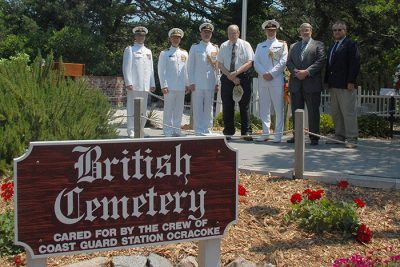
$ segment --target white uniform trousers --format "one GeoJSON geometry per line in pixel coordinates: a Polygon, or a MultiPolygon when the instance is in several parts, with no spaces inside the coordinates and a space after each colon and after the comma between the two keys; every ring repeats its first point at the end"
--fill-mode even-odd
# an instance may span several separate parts
{"type": "Polygon", "coordinates": [[[211,129],[213,121],[213,106],[214,90],[205,90],[197,89],[192,92],[193,117],[193,127],[196,135],[205,134],[211,133],[211,129]]]}
{"type": "MultiPolygon", "coordinates": [[[[147,105],[148,93],[147,91],[128,90],[127,93],[127,130],[128,136],[133,136],[134,126],[134,99],[137,98],[143,98],[143,102],[142,113],[146,116],[147,105]]],[[[142,129],[144,129],[145,124],[147,119],[143,118],[142,117],[141,122],[142,129]]]]}
{"type": "Polygon", "coordinates": [[[163,127],[163,131],[165,136],[180,135],[181,133],[181,124],[183,112],[184,105],[184,101],[185,91],[169,90],[168,94],[164,94],[164,102],[163,127]]]}
{"type": "Polygon", "coordinates": [[[265,86],[265,85],[259,87],[259,103],[260,117],[262,121],[263,131],[263,135],[269,135],[270,133],[271,120],[270,116],[271,112],[271,102],[273,106],[275,111],[275,139],[279,141],[283,133],[284,121],[284,100],[283,96],[284,92],[283,87],[283,82],[282,85],[275,85],[270,86],[270,85],[265,86]]]}

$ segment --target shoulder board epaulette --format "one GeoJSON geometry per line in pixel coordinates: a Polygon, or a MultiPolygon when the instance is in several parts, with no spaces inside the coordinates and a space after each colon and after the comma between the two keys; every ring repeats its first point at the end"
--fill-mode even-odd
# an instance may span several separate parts
{"type": "Polygon", "coordinates": [[[283,40],[278,40],[278,42],[285,43],[287,42],[283,40]]]}
{"type": "Polygon", "coordinates": [[[262,48],[268,47],[267,46],[267,45],[263,45],[262,48]]]}

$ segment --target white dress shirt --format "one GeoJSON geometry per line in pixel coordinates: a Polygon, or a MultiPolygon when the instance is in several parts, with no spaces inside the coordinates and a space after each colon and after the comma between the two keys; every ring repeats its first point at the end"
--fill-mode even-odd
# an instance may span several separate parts
{"type": "Polygon", "coordinates": [[[283,73],[286,66],[287,59],[288,53],[286,43],[285,43],[274,38],[275,39],[269,39],[257,45],[254,60],[254,67],[259,75],[259,80],[265,82],[272,83],[279,83],[283,82],[283,73]],[[275,78],[271,81],[265,81],[262,77],[265,73],[269,73],[275,78]]]}
{"type": "MultiPolygon", "coordinates": [[[[236,42],[235,53],[235,70],[249,61],[253,61],[254,59],[254,52],[249,42],[243,40],[239,38],[236,42]]],[[[221,45],[218,55],[217,59],[227,70],[231,70],[230,69],[232,54],[232,48],[233,44],[232,42],[228,40],[221,45]]]]}
{"type": "Polygon", "coordinates": [[[150,87],[155,87],[154,73],[152,52],[142,44],[135,43],[133,46],[126,47],[124,52],[123,59],[123,71],[125,86],[129,86],[132,85],[134,90],[139,91],[149,91],[150,87]]]}
{"type": "Polygon", "coordinates": [[[216,65],[218,52],[218,48],[210,42],[208,44],[202,41],[197,44],[193,44],[189,52],[188,71],[189,85],[195,84],[197,90],[214,90],[218,82],[216,65]]]}
{"type": "Polygon", "coordinates": [[[161,89],[166,87],[170,90],[174,90],[185,91],[185,86],[189,85],[188,81],[187,68],[188,55],[187,51],[182,49],[171,46],[170,48],[165,50],[160,53],[158,64],[158,73],[160,81],[161,89]]]}

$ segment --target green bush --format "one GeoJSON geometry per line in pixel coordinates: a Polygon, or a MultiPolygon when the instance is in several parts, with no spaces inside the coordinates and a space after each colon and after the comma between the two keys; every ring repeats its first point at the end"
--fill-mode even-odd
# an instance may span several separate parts
{"type": "Polygon", "coordinates": [[[337,231],[341,232],[346,236],[350,236],[357,231],[359,224],[358,215],[356,210],[357,206],[355,203],[346,202],[342,201],[340,202],[327,199],[324,195],[324,190],[316,190],[316,191],[308,189],[301,194],[297,193],[292,196],[291,201],[292,203],[290,212],[285,215],[285,220],[298,222],[305,229],[319,233],[326,231],[337,231]]]}
{"type": "Polygon", "coordinates": [[[334,134],[334,126],[333,121],[331,115],[327,114],[320,114],[320,133],[323,135],[334,134]]]}
{"type": "Polygon", "coordinates": [[[113,113],[107,99],[101,92],[91,89],[84,80],[74,80],[64,77],[62,71],[54,69],[52,56],[47,57],[45,61],[39,57],[29,66],[27,57],[22,55],[18,57],[0,61],[0,162],[0,166],[9,165],[14,158],[23,154],[30,141],[40,141],[112,138],[116,136],[116,128],[108,123],[113,113]]]}
{"type": "Polygon", "coordinates": [[[380,117],[375,114],[371,114],[369,115],[363,115],[359,117],[358,118],[358,124],[360,137],[388,137],[390,133],[390,124],[388,120],[386,118],[380,117]]]}
{"type": "MultiPolygon", "coordinates": [[[[262,124],[261,120],[252,114],[250,116],[250,125],[252,130],[258,130],[262,129],[262,124]]],[[[214,117],[214,121],[213,123],[214,127],[224,127],[222,111],[214,117]]],[[[234,117],[235,124],[235,128],[239,131],[241,127],[240,112],[235,112],[234,117]]]]}
{"type": "Polygon", "coordinates": [[[14,255],[19,253],[23,251],[23,247],[14,245],[14,213],[12,209],[7,209],[5,213],[0,213],[0,257],[8,255],[14,255]]]}

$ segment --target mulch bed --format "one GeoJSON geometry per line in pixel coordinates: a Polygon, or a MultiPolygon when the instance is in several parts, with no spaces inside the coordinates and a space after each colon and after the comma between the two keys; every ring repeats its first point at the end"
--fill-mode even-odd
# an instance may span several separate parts
{"type": "MultiPolygon", "coordinates": [[[[221,256],[223,264],[227,264],[239,256],[256,263],[269,262],[279,266],[331,266],[335,258],[348,257],[356,253],[364,254],[373,253],[382,257],[400,254],[400,191],[354,187],[350,187],[344,190],[339,190],[333,185],[328,185],[309,180],[295,180],[255,174],[240,174],[240,182],[247,190],[247,196],[239,196],[238,219],[237,224],[230,227],[223,239],[221,256]],[[286,223],[283,218],[289,210],[291,194],[298,192],[302,193],[307,188],[324,189],[328,197],[351,202],[355,198],[360,198],[366,203],[366,207],[360,215],[360,222],[365,224],[372,230],[372,241],[368,244],[361,244],[352,239],[344,239],[339,233],[329,233],[317,234],[305,231],[294,223],[286,223]]],[[[186,243],[174,244],[136,249],[120,250],[100,253],[86,254],[50,258],[47,266],[58,266],[99,256],[130,255],[156,253],[169,259],[174,263],[189,255],[197,256],[197,247],[195,243],[187,242],[186,243]]],[[[14,266],[12,257],[0,258],[0,266],[14,266]]],[[[0,203],[0,209],[4,203],[0,203]]]]}

